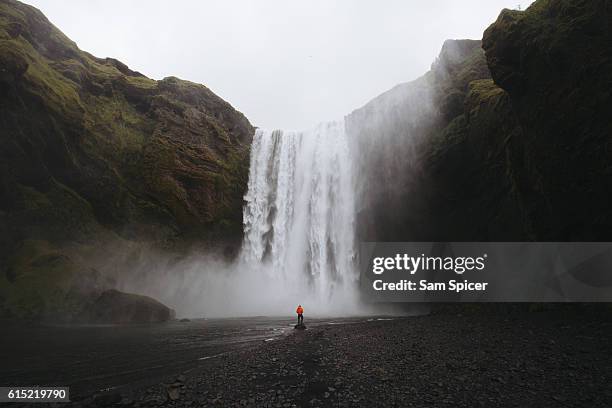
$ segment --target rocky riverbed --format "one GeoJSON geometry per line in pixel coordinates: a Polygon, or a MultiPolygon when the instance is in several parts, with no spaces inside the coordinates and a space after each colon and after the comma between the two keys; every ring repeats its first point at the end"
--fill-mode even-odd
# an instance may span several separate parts
{"type": "Polygon", "coordinates": [[[113,404],[132,406],[197,407],[215,406],[232,407],[336,407],[484,406],[525,407],[571,406],[612,407],[612,321],[609,308],[592,306],[559,308],[535,310],[524,307],[494,308],[483,310],[452,309],[426,316],[397,318],[371,318],[330,321],[247,347],[206,358],[197,366],[177,376],[170,377],[161,383],[118,393],[100,394],[74,404],[107,406],[113,404]]]}

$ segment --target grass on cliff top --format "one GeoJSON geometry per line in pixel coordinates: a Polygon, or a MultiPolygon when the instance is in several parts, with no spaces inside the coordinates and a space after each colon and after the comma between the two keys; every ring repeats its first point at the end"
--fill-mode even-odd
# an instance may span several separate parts
{"type": "Polygon", "coordinates": [[[126,76],[128,83],[139,88],[148,89],[153,89],[157,88],[158,84],[159,83],[155,80],[145,77],[126,76]]]}
{"type": "Polygon", "coordinates": [[[84,111],[75,85],[49,66],[47,62],[32,46],[29,42],[20,37],[18,39],[0,40],[0,59],[6,64],[22,65],[27,63],[27,69],[24,75],[25,79],[24,84],[31,93],[39,96],[40,101],[44,103],[47,108],[60,114],[73,118],[77,117],[84,111]]]}
{"type": "Polygon", "coordinates": [[[157,85],[157,81],[141,76],[127,76],[122,73],[109,61],[99,60],[82,51],[60,31],[49,23],[43,15],[31,8],[22,11],[20,8],[30,7],[19,3],[0,3],[0,60],[3,64],[16,65],[27,63],[24,83],[32,94],[38,95],[47,108],[72,118],[76,122],[86,109],[100,109],[100,103],[90,107],[84,106],[80,96],[81,80],[89,76],[93,82],[102,83],[123,78],[129,86],[142,89],[154,89],[157,85]],[[54,57],[49,57],[50,51],[44,48],[46,43],[47,47],[58,48],[54,57]],[[33,33],[40,32],[45,34],[44,38],[32,38],[33,33]],[[27,40],[36,40],[36,45],[27,40]],[[34,24],[38,27],[29,27],[34,24]]]}
{"type": "MultiPolygon", "coordinates": [[[[539,33],[540,35],[545,34],[545,41],[564,41],[563,33],[568,29],[568,25],[572,24],[570,18],[570,23],[564,22],[555,17],[583,7],[583,3],[588,3],[588,1],[581,1],[541,0],[537,0],[524,10],[518,10],[504,9],[496,21],[491,26],[501,31],[508,32],[514,31],[513,26],[520,22],[522,27],[521,31],[526,32],[539,33]]],[[[529,35],[529,36],[537,39],[538,35],[529,35]]],[[[582,15],[586,13],[576,13],[572,13],[582,15]]]]}

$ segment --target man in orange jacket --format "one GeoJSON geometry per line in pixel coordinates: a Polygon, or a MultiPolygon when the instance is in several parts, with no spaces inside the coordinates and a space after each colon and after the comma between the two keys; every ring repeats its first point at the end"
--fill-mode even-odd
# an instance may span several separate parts
{"type": "Polygon", "coordinates": [[[297,306],[296,312],[298,316],[298,325],[303,324],[303,312],[304,310],[302,306],[300,305],[297,306]]]}

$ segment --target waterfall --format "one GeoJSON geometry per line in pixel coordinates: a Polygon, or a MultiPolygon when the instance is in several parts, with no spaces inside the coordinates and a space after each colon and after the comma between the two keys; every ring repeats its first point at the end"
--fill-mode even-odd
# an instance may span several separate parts
{"type": "Polygon", "coordinates": [[[353,167],[344,122],[329,122],[307,131],[256,130],[252,146],[248,188],[244,210],[244,240],[241,259],[246,263],[260,266],[259,273],[264,273],[278,284],[276,296],[287,296],[313,310],[324,312],[352,308],[356,301],[358,272],[356,264],[355,231],[355,188],[352,171],[353,167]]]}

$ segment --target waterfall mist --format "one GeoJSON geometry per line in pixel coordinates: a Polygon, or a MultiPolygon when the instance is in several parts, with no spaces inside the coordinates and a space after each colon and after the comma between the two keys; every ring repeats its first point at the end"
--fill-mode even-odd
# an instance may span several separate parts
{"type": "Polygon", "coordinates": [[[221,255],[195,249],[189,256],[174,257],[151,250],[135,249],[111,262],[104,260],[105,269],[130,267],[129,273],[115,273],[119,290],[148,294],[174,308],[178,316],[201,317],[221,317],[255,315],[286,315],[292,313],[297,304],[303,304],[308,315],[350,315],[371,313],[371,308],[360,303],[357,285],[359,276],[355,234],[355,183],[352,159],[344,123],[340,121],[321,124],[307,131],[257,130],[252,144],[248,188],[245,198],[243,245],[235,261],[229,261],[221,255]]]}

